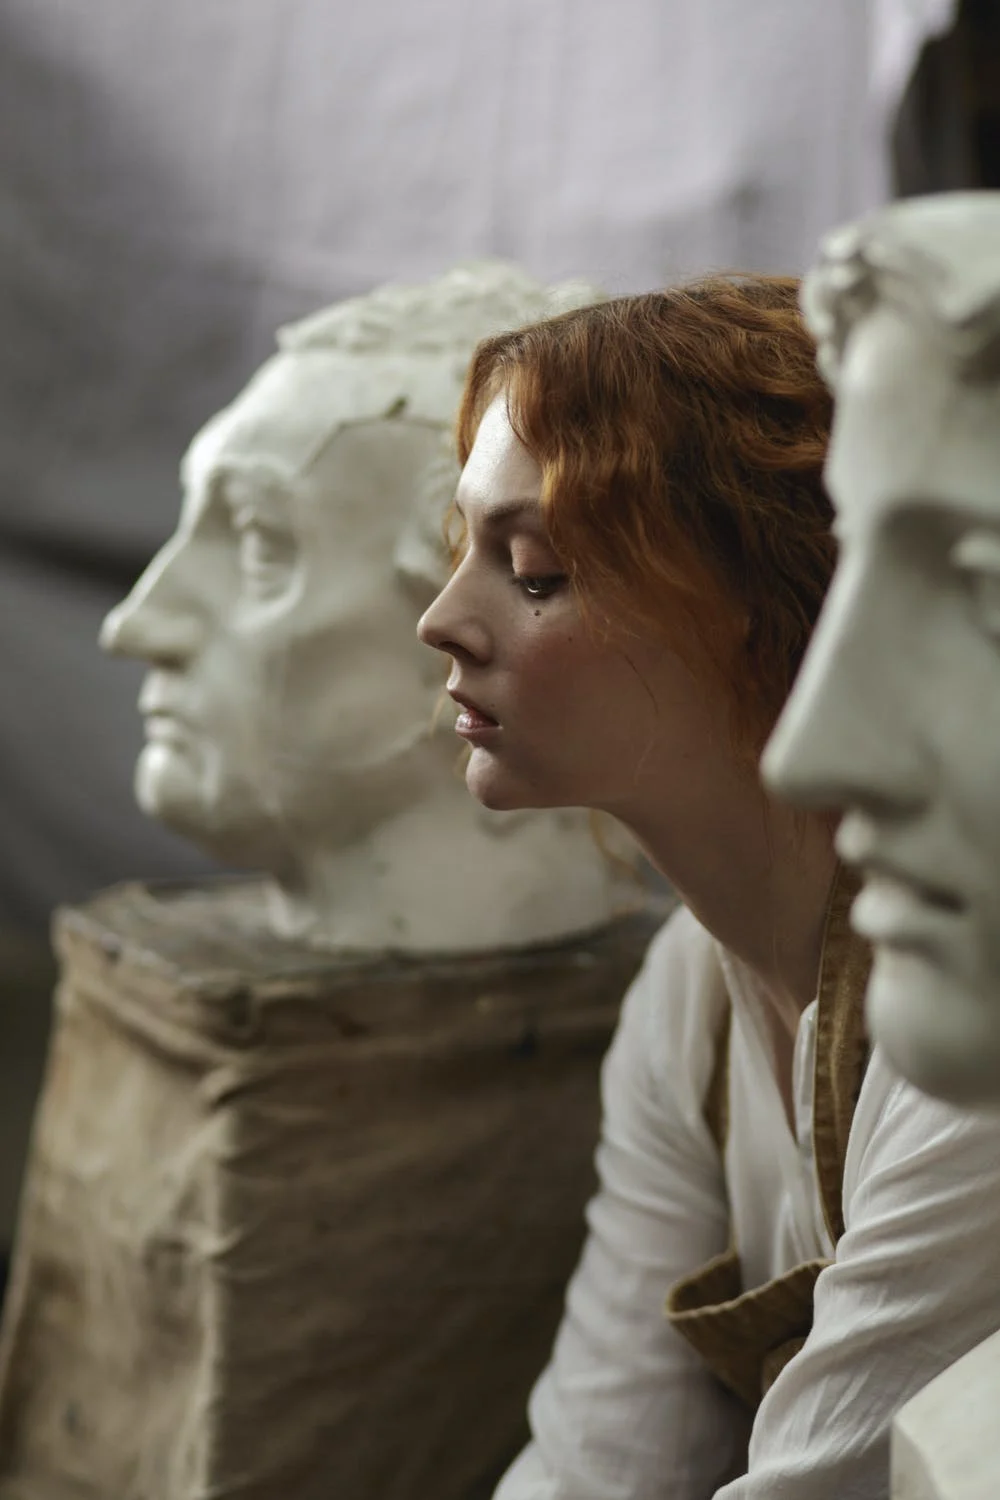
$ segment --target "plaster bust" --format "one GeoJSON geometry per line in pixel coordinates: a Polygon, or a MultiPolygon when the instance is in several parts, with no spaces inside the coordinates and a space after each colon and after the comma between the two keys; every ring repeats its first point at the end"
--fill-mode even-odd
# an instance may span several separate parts
{"type": "Polygon", "coordinates": [[[584,812],[487,815],[468,795],[457,771],[453,720],[436,663],[416,640],[415,622],[446,576],[441,524],[458,476],[449,435],[468,359],[480,337],[594,298],[578,284],[547,290],[513,267],[491,263],[458,269],[422,287],[391,286],[337,305],[279,333],[279,347],[237,399],[197,434],[182,463],[183,502],[178,529],[102,627],[103,648],[150,663],[139,701],[148,736],[135,773],[140,807],[226,862],[266,872],[266,920],[282,935],[323,945],[420,951],[484,949],[556,938],[607,921],[621,898],[620,879],[599,850],[584,812]]]}
{"type": "Polygon", "coordinates": [[[900,202],[830,236],[804,288],[803,307],[819,342],[821,365],[836,394],[835,418],[826,476],[836,510],[841,552],[838,570],[794,691],[764,755],[764,776],[774,790],[800,803],[843,810],[836,843],[842,856],[862,869],[865,883],[853,909],[852,923],[876,945],[868,1003],[871,1032],[903,1074],[930,1093],[964,1104],[1000,1099],[1000,193],[966,193],[900,202]]]}

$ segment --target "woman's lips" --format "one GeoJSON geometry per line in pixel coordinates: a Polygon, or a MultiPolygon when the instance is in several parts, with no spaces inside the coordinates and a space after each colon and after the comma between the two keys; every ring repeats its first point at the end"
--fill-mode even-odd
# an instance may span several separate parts
{"type": "Polygon", "coordinates": [[[462,710],[456,720],[455,727],[456,733],[467,739],[478,739],[499,729],[499,723],[470,700],[452,691],[451,695],[462,710]]]}
{"type": "Polygon", "coordinates": [[[480,711],[473,709],[463,709],[456,720],[455,727],[456,733],[469,740],[482,738],[499,729],[499,723],[480,711]]]}

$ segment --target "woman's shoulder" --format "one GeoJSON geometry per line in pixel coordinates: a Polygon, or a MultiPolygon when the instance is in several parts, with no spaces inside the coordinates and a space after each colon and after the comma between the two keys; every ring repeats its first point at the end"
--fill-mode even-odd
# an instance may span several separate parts
{"type": "Polygon", "coordinates": [[[640,975],[653,1001],[669,992],[670,999],[669,1010],[676,1022],[693,1014],[704,1016],[707,1007],[715,1020],[728,1000],[718,942],[686,906],[680,904],[654,936],[647,951],[640,975]]]}
{"type": "Polygon", "coordinates": [[[652,970],[661,978],[668,976],[686,984],[697,984],[706,976],[716,971],[720,972],[717,941],[698,920],[686,905],[679,903],[652,937],[642,968],[652,970]]]}
{"type": "Polygon", "coordinates": [[[621,1026],[633,1034],[656,1081],[676,1098],[683,1097],[699,1115],[714,1067],[716,1044],[729,1003],[717,942],[683,904],[677,908],[653,937],[638,975],[626,997],[621,1026]]]}
{"type": "Polygon", "coordinates": [[[871,1184],[898,1184],[903,1195],[912,1197],[915,1184],[933,1195],[951,1171],[978,1180],[985,1190],[990,1183],[1000,1206],[1000,1112],[965,1108],[933,1098],[898,1073],[880,1047],[874,1046],[853,1118],[844,1169],[845,1210],[851,1198],[865,1197],[871,1184]]]}

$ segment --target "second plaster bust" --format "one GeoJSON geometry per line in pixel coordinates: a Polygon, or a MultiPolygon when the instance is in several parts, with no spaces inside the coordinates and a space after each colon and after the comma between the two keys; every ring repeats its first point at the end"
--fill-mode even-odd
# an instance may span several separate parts
{"type": "Polygon", "coordinates": [[[837,514],[840,563],[796,687],[764,757],[764,773],[775,790],[795,800],[844,810],[836,841],[842,857],[860,866],[866,879],[851,920],[876,946],[867,1006],[873,1035],[902,1073],[927,1091],[961,1103],[1000,1098],[1000,269],[1000,192],[905,200],[829,237],[803,298],[837,402],[826,476],[837,514]]]}
{"type": "Polygon", "coordinates": [[[278,932],[322,945],[419,951],[486,949],[560,937],[607,921],[622,898],[620,879],[597,847],[584,812],[488,814],[469,797],[456,767],[458,752],[436,662],[416,640],[415,622],[443,579],[442,519],[458,476],[449,436],[466,365],[481,336],[545,316],[596,295],[574,284],[548,291],[514,268],[490,263],[456,270],[422,287],[387,287],[319,313],[279,334],[279,349],[239,397],[196,436],[182,464],[183,504],[178,529],[102,628],[103,647],[150,663],[140,700],[148,737],[135,773],[141,807],[224,861],[268,873],[268,920],[278,932]]]}

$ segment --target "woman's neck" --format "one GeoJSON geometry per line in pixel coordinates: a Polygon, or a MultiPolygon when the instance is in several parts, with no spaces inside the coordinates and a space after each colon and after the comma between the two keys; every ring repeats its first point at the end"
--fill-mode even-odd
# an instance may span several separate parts
{"type": "Polygon", "coordinates": [[[699,921],[719,942],[758,974],[778,1021],[793,1036],[801,1014],[816,994],[826,910],[836,863],[829,820],[817,815],[803,815],[773,802],[745,771],[719,789],[702,810],[692,808],[687,827],[679,831],[673,818],[662,827],[654,804],[645,815],[627,820],[646,851],[699,921]]]}

